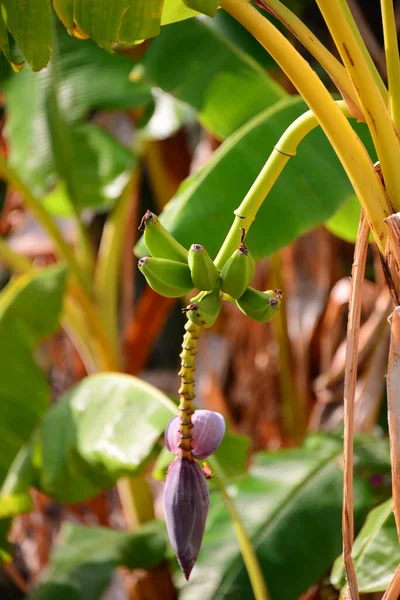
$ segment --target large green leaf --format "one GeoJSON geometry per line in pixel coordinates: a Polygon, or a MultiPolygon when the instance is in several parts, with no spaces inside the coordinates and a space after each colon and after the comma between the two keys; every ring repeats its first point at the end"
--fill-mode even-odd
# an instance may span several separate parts
{"type": "Polygon", "coordinates": [[[35,347],[42,338],[49,335],[58,327],[66,276],[65,267],[55,266],[33,274],[28,274],[13,281],[5,288],[0,297],[0,440],[0,482],[2,482],[12,462],[20,449],[30,438],[50,403],[50,389],[42,371],[34,360],[32,354],[35,347]]]}
{"type": "MultiPolygon", "coordinates": [[[[115,0],[112,4],[107,0],[92,0],[88,2],[84,0],[53,0],[53,6],[59,18],[72,35],[80,38],[85,37],[90,37],[111,52],[119,44],[131,45],[144,39],[152,37],[158,34],[160,30],[160,26],[192,17],[199,14],[184,4],[182,0],[128,0],[115,0]]],[[[215,4],[215,0],[205,0],[206,2],[215,4]]]]}
{"type": "MultiPolygon", "coordinates": [[[[354,561],[359,589],[360,593],[369,593],[383,591],[387,588],[400,562],[400,547],[393,512],[393,504],[391,499],[372,510],[368,516],[364,525],[354,543],[352,554],[354,561]]],[[[345,576],[342,559],[338,557],[331,575],[331,582],[339,589],[345,585],[345,576]]]]}
{"type": "MultiPolygon", "coordinates": [[[[269,70],[272,68],[279,69],[278,65],[271,56],[251,34],[237,21],[228,13],[223,10],[219,10],[214,18],[205,20],[209,25],[217,29],[221,35],[229,40],[246,54],[250,56],[263,67],[269,70]]],[[[264,19],[270,16],[263,10],[264,19]]],[[[274,24],[280,27],[279,23],[274,22],[274,24]]],[[[284,29],[282,25],[282,30],[284,29]]]]}
{"type": "Polygon", "coordinates": [[[37,471],[32,474],[35,484],[46,493],[63,502],[77,502],[94,495],[100,488],[111,487],[120,476],[136,473],[143,465],[176,409],[174,403],[154,387],[136,378],[121,374],[101,374],[88,377],[64,395],[46,415],[40,427],[30,459],[37,471]]]}
{"type": "MultiPolygon", "coordinates": [[[[58,30],[60,52],[58,82],[58,97],[60,112],[69,127],[71,153],[76,168],[79,208],[109,205],[119,196],[126,182],[125,174],[131,168],[133,160],[132,153],[121,145],[103,130],[94,125],[85,123],[91,111],[102,109],[115,109],[146,105],[153,102],[150,87],[142,83],[133,83],[128,80],[132,62],[121,56],[111,56],[91,41],[78,41],[70,37],[65,30],[58,30]]],[[[10,164],[35,194],[42,196],[50,192],[55,184],[60,181],[60,167],[64,162],[60,143],[56,136],[57,128],[49,128],[49,99],[52,90],[49,69],[35,75],[27,66],[22,73],[11,77],[5,84],[7,115],[6,135],[10,150],[10,164]]],[[[65,214],[65,208],[68,204],[63,188],[58,185],[46,206],[55,212],[65,214]]]]}
{"type": "Polygon", "coordinates": [[[201,123],[219,137],[225,138],[253,117],[285,96],[285,92],[258,63],[232,42],[222,32],[210,25],[210,19],[201,18],[170,25],[162,30],[160,35],[154,40],[140,65],[144,78],[191,105],[197,109],[201,123]]]}
{"type": "Polygon", "coordinates": [[[98,527],[88,527],[69,523],[62,526],[60,544],[52,554],[50,565],[41,578],[38,588],[30,596],[31,600],[98,600],[111,581],[113,570],[118,566],[125,566],[131,569],[152,569],[163,561],[165,552],[165,540],[164,529],[161,524],[155,522],[144,526],[134,533],[129,533],[98,527]]]}
{"type": "MultiPolygon", "coordinates": [[[[162,214],[161,221],[183,245],[188,247],[193,243],[203,244],[212,256],[217,253],[232,223],[233,211],[237,208],[266,161],[272,149],[286,129],[307,107],[298,96],[280,102],[253,119],[228,139],[214,154],[207,165],[183,183],[162,214]]],[[[317,128],[300,144],[296,156],[290,160],[265,200],[247,237],[249,248],[256,259],[264,258],[330,218],[345,201],[354,195],[350,182],[323,132],[317,128]]],[[[356,131],[371,148],[366,128],[360,124],[355,126],[356,131]]],[[[137,247],[137,253],[143,255],[146,251],[142,241],[137,247]]]]}
{"type": "Polygon", "coordinates": [[[351,243],[356,243],[361,207],[359,200],[355,195],[352,195],[341,205],[336,213],[325,224],[328,230],[335,235],[351,243]]]}
{"type": "Polygon", "coordinates": [[[163,0],[153,0],[149,2],[145,0],[115,0],[111,3],[107,0],[73,0],[54,0],[53,5],[59,17],[71,34],[80,37],[83,33],[111,52],[116,44],[134,43],[136,41],[155,36],[159,33],[163,4],[163,0]]]}
{"type": "Polygon", "coordinates": [[[184,0],[185,4],[191,9],[212,17],[215,17],[218,7],[220,3],[220,0],[184,0]]]}
{"type": "MultiPolygon", "coordinates": [[[[230,488],[257,555],[269,589],[271,600],[295,600],[313,583],[325,573],[341,549],[342,471],[340,464],[342,453],[342,439],[323,435],[310,437],[304,447],[270,453],[257,453],[249,474],[230,488]]],[[[188,584],[183,584],[180,594],[181,600],[216,600],[253,597],[250,585],[227,510],[219,493],[213,493],[205,536],[199,557],[188,584]]],[[[357,522],[373,504],[376,498],[373,487],[357,473],[355,479],[355,507],[357,522]]],[[[356,472],[366,465],[371,469],[374,458],[374,446],[385,442],[370,439],[368,453],[356,444],[355,453],[357,467],[356,472]]],[[[377,459],[375,469],[383,467],[377,459]]],[[[385,462],[385,468],[389,469],[389,464],[385,462]]]]}
{"type": "Polygon", "coordinates": [[[1,0],[0,7],[9,32],[10,31],[33,70],[40,70],[48,63],[51,52],[51,8],[49,0],[1,0]]]}

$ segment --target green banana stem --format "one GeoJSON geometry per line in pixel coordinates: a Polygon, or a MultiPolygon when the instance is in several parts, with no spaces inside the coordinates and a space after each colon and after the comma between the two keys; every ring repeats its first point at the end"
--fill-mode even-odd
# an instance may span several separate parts
{"type": "Polygon", "coordinates": [[[255,600],[269,600],[269,596],[267,588],[259,562],[255,551],[249,538],[233,497],[230,493],[225,479],[224,472],[215,456],[207,458],[208,463],[215,475],[216,483],[221,491],[227,508],[230,514],[236,535],[251,584],[255,600]]]}
{"type": "Polygon", "coordinates": [[[385,52],[388,76],[389,98],[389,109],[391,117],[397,130],[400,131],[400,88],[399,84],[400,78],[400,67],[399,52],[397,38],[397,31],[394,11],[393,0],[381,0],[381,7],[385,52]]]}
{"type": "Polygon", "coordinates": [[[181,368],[179,372],[181,383],[179,390],[180,431],[181,439],[180,447],[181,449],[181,456],[186,459],[192,461],[194,460],[192,453],[192,427],[193,401],[195,396],[194,389],[195,356],[198,352],[197,347],[197,341],[201,334],[201,327],[188,320],[185,325],[185,333],[183,339],[181,357],[181,368]]]}
{"type": "MultiPolygon", "coordinates": [[[[287,75],[317,118],[342,164],[366,213],[380,252],[384,253],[387,234],[384,230],[383,220],[393,212],[384,188],[378,179],[372,162],[359,138],[315,72],[285,37],[246,0],[221,0],[221,6],[246,28],[274,58],[287,75]]],[[[385,184],[387,174],[384,172],[385,184]]],[[[323,0],[317,0],[319,4],[323,0]]]]}
{"type": "MultiPolygon", "coordinates": [[[[291,32],[316,59],[329,75],[335,84],[349,108],[352,115],[359,120],[364,120],[364,116],[362,110],[356,91],[350,78],[345,68],[333,54],[326,48],[309,28],[286,6],[279,0],[256,0],[254,2],[275,17],[291,32]]],[[[385,91],[384,86],[380,93],[384,94],[385,91]]]]}
{"type": "MultiPolygon", "coordinates": [[[[293,122],[287,129],[281,137],[254,183],[240,205],[234,212],[236,216],[229,232],[214,262],[218,269],[221,269],[240,243],[242,228],[245,228],[247,233],[256,216],[258,211],[266,197],[291,157],[296,155],[297,147],[304,137],[320,124],[312,111],[307,111],[293,122]]],[[[377,240],[383,226],[382,221],[378,219],[371,224],[375,234],[377,240]]],[[[350,114],[345,101],[337,101],[336,104],[345,116],[349,118],[350,114]]]]}
{"type": "Polygon", "coordinates": [[[114,356],[118,358],[118,363],[122,362],[119,338],[118,315],[118,296],[121,273],[121,264],[124,233],[126,227],[128,211],[132,200],[132,193],[139,181],[139,168],[134,167],[130,180],[112,212],[109,216],[104,226],[94,276],[94,287],[98,304],[100,317],[113,350],[114,356]]]}
{"type": "Polygon", "coordinates": [[[9,268],[18,273],[24,273],[28,271],[33,267],[31,263],[28,259],[21,255],[15,252],[3,238],[0,238],[0,261],[4,262],[9,268]]]}

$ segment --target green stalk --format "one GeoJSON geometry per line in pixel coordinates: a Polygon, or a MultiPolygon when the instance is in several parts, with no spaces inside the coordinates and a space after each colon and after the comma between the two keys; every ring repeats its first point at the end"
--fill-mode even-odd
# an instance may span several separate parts
{"type": "Polygon", "coordinates": [[[236,506],[235,502],[229,492],[228,487],[223,470],[220,466],[218,461],[214,456],[207,459],[209,465],[216,476],[215,480],[222,493],[225,503],[230,514],[245,565],[247,570],[254,595],[255,600],[269,600],[269,596],[263,574],[255,551],[249,538],[242,520],[236,506]]]}
{"type": "Polygon", "coordinates": [[[79,265],[72,249],[66,241],[52,218],[40,202],[12,169],[8,166],[3,157],[0,156],[0,175],[11,185],[18,191],[22,198],[26,207],[30,210],[36,219],[47,233],[52,240],[54,244],[56,252],[65,260],[71,272],[76,278],[80,285],[87,294],[91,295],[91,286],[88,278],[79,265]]]}
{"type": "Polygon", "coordinates": [[[342,12],[362,55],[366,65],[373,78],[375,85],[382,97],[382,98],[386,104],[388,97],[388,92],[386,87],[378,70],[377,69],[375,64],[364,41],[352,14],[348,5],[347,0],[331,0],[333,4],[336,1],[339,3],[342,12]]]}
{"type": "MultiPolygon", "coordinates": [[[[375,172],[372,162],[359,138],[317,75],[285,37],[246,0],[222,0],[221,6],[248,30],[264,47],[273,57],[295,86],[310,108],[324,131],[343,166],[366,213],[381,253],[384,251],[387,234],[382,225],[385,218],[393,212],[386,195],[385,191],[375,172]]],[[[396,170],[400,179],[400,170],[396,170]]]]}
{"type": "Polygon", "coordinates": [[[288,8],[279,0],[256,0],[256,2],[285,25],[288,29],[316,59],[329,75],[343,97],[347,105],[352,116],[360,120],[364,120],[362,109],[355,89],[351,80],[345,68],[337,59],[320,41],[308,27],[288,8]]]}
{"type": "MultiPolygon", "coordinates": [[[[293,367],[291,359],[290,342],[288,332],[287,321],[286,300],[284,295],[281,301],[280,308],[275,317],[271,320],[270,325],[278,344],[279,362],[279,387],[282,422],[284,431],[289,440],[300,444],[304,438],[307,426],[307,404],[297,388],[293,371],[293,367]]],[[[284,289],[282,261],[281,257],[281,253],[276,253],[270,258],[271,272],[271,284],[273,289],[284,289]]]]}
{"type": "Polygon", "coordinates": [[[14,271],[18,273],[24,273],[29,271],[33,267],[30,261],[23,256],[15,252],[4,239],[0,237],[0,258],[6,265],[14,271]]]}
{"type": "Polygon", "coordinates": [[[356,88],[378,157],[382,171],[389,200],[395,210],[400,210],[400,171],[399,167],[400,157],[400,141],[394,128],[384,100],[380,91],[375,73],[363,50],[363,46],[360,41],[361,37],[346,2],[342,0],[316,0],[347,70],[356,88]]]}
{"type": "Polygon", "coordinates": [[[153,499],[150,487],[144,471],[136,475],[119,479],[117,485],[124,516],[127,526],[130,531],[135,531],[143,524],[154,519],[153,499]]]}
{"type": "Polygon", "coordinates": [[[101,318],[103,326],[111,342],[115,356],[120,356],[118,317],[118,294],[121,277],[121,257],[127,216],[132,196],[132,191],[138,180],[138,168],[134,168],[130,181],[105,224],[102,235],[95,272],[95,278],[94,285],[101,318]]]}
{"type": "MultiPolygon", "coordinates": [[[[306,135],[320,124],[312,111],[307,111],[292,123],[281,137],[254,183],[240,205],[234,212],[236,216],[232,226],[215,260],[216,267],[221,269],[225,263],[239,245],[242,227],[248,231],[256,216],[259,209],[290,158],[296,155],[298,145],[306,135]]],[[[378,240],[385,225],[381,222],[380,213],[375,216],[376,221],[370,224],[378,240]]],[[[345,116],[350,117],[348,109],[344,101],[339,101],[335,103],[345,116]]]]}
{"type": "Polygon", "coordinates": [[[389,110],[396,129],[400,133],[400,65],[399,52],[393,2],[393,0],[381,0],[381,7],[385,52],[388,76],[389,98],[389,110]]]}

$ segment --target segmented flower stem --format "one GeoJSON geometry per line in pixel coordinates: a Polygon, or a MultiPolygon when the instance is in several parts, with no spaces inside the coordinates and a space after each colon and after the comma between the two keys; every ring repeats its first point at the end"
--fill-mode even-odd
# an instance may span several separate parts
{"type": "Polygon", "coordinates": [[[186,333],[184,334],[182,346],[182,351],[180,355],[181,361],[181,368],[179,372],[181,383],[179,390],[179,394],[180,400],[179,404],[180,418],[180,440],[181,457],[193,462],[194,460],[192,453],[192,430],[193,426],[191,417],[193,413],[194,387],[195,356],[197,353],[197,342],[201,333],[201,327],[188,320],[185,326],[186,333]]]}

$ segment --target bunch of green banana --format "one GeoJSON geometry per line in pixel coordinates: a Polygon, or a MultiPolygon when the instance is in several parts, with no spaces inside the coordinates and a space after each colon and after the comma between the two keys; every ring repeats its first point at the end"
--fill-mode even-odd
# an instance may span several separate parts
{"type": "Polygon", "coordinates": [[[186,295],[193,287],[193,283],[191,277],[190,270],[187,264],[163,258],[149,257],[143,257],[138,262],[138,267],[145,277],[147,282],[154,291],[163,296],[170,298],[176,298],[186,295]]]}
{"type": "Polygon", "coordinates": [[[247,247],[244,243],[245,230],[243,230],[241,242],[239,247],[226,262],[221,271],[221,290],[230,296],[234,299],[240,298],[248,287],[254,275],[255,269],[255,264],[253,259],[249,252],[247,247]]]}
{"type": "Polygon", "coordinates": [[[188,255],[188,262],[191,273],[193,283],[195,288],[202,291],[209,291],[215,289],[220,279],[219,273],[215,265],[203,246],[197,244],[193,244],[190,249],[188,255]]]}
{"type": "Polygon", "coordinates": [[[163,226],[156,215],[154,215],[151,211],[147,210],[140,223],[139,230],[144,232],[144,241],[148,250],[152,257],[166,259],[187,264],[188,258],[188,251],[180,244],[174,238],[163,226]]]}
{"type": "Polygon", "coordinates": [[[250,287],[249,287],[240,298],[236,299],[236,304],[243,313],[253,319],[260,322],[266,322],[270,320],[278,310],[283,295],[280,290],[269,290],[262,292],[250,287]]]}
{"type": "Polygon", "coordinates": [[[202,327],[207,328],[212,326],[215,322],[219,314],[221,306],[220,291],[217,289],[205,294],[199,294],[199,300],[194,299],[183,311],[192,322],[202,327]]]}

